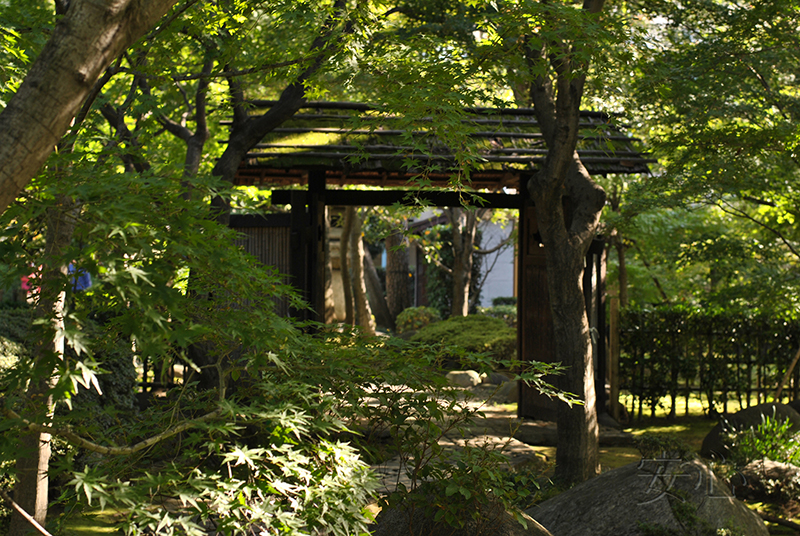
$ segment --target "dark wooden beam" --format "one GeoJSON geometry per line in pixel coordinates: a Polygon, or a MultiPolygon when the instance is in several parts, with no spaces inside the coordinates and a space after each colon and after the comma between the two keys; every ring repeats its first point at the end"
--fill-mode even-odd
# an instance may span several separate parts
{"type": "MultiPolygon", "coordinates": [[[[391,190],[375,191],[350,190],[325,190],[325,204],[329,206],[389,206],[397,204],[408,206],[413,206],[422,203],[432,206],[440,207],[461,206],[465,203],[482,208],[496,208],[517,209],[521,207],[522,199],[520,195],[513,194],[480,193],[474,194],[486,203],[482,203],[475,199],[471,193],[466,193],[439,191],[391,190]]],[[[272,205],[292,204],[293,194],[306,193],[297,190],[272,190],[272,205]]]]}

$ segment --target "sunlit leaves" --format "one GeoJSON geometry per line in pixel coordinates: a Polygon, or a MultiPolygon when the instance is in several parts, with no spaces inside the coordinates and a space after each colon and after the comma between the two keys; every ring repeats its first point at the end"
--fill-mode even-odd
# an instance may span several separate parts
{"type": "Polygon", "coordinates": [[[632,87],[631,116],[643,124],[643,135],[665,168],[627,192],[635,214],[649,207],[682,207],[677,215],[693,213],[706,217],[706,230],[696,227],[692,237],[662,246],[669,249],[683,243],[677,273],[693,282],[694,298],[737,307],[785,311],[792,309],[797,301],[796,266],[800,260],[796,225],[800,168],[793,154],[800,103],[796,75],[800,59],[800,45],[797,34],[800,12],[794,0],[777,0],[745,4],[711,1],[677,5],[672,2],[648,2],[642,6],[642,17],[650,20],[650,41],[640,48],[639,71],[632,87]]]}

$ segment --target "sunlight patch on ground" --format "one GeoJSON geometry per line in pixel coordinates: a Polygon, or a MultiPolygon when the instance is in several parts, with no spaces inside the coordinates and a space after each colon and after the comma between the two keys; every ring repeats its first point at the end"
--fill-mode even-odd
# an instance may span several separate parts
{"type": "Polygon", "coordinates": [[[111,534],[116,535],[121,535],[124,533],[115,527],[116,520],[121,516],[126,515],[122,511],[110,509],[102,511],[98,510],[81,516],[75,516],[65,522],[64,529],[64,533],[74,536],[94,536],[111,534]]]}
{"type": "Polygon", "coordinates": [[[601,447],[599,450],[599,459],[601,467],[601,471],[603,472],[630,464],[641,460],[641,455],[637,448],[631,447],[601,447]]]}
{"type": "Polygon", "coordinates": [[[646,433],[661,434],[678,434],[683,432],[687,432],[690,428],[688,426],[679,424],[668,426],[649,426],[645,428],[630,428],[626,430],[636,436],[646,433]]]}

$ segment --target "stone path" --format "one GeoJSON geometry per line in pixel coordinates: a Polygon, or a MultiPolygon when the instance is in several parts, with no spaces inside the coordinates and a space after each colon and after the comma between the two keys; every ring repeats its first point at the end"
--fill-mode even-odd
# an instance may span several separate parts
{"type": "MultiPolygon", "coordinates": [[[[468,403],[473,407],[480,406],[484,417],[477,418],[475,424],[466,430],[464,436],[454,433],[446,435],[438,443],[446,448],[462,448],[466,444],[477,446],[489,445],[493,449],[502,453],[508,460],[510,466],[516,468],[524,464],[533,463],[545,466],[550,462],[544,454],[536,450],[534,446],[556,446],[556,423],[530,420],[519,420],[516,415],[516,409],[509,409],[508,405],[498,404],[486,399],[497,389],[492,385],[480,385],[470,389],[476,398],[468,403]]],[[[398,457],[372,467],[381,480],[379,493],[392,492],[400,482],[409,487],[410,482],[403,464],[398,457]]],[[[630,434],[611,428],[601,427],[600,444],[618,446],[629,445],[633,442],[630,434]]]]}

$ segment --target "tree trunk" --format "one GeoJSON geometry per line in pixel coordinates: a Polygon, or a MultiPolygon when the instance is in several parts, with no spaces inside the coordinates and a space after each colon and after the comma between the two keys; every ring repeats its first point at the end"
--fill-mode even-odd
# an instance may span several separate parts
{"type": "Polygon", "coordinates": [[[357,323],[367,335],[375,335],[375,327],[373,323],[371,310],[367,299],[366,286],[364,274],[364,259],[365,253],[362,236],[362,226],[360,217],[354,212],[352,229],[350,237],[350,244],[353,278],[352,276],[353,288],[353,294],[357,316],[357,323]]]}
{"type": "MultiPolygon", "coordinates": [[[[68,266],[57,263],[70,244],[74,233],[76,204],[62,196],[58,205],[47,210],[46,246],[38,300],[36,306],[36,317],[50,321],[49,330],[45,328],[32,353],[33,367],[38,373],[32,378],[24,397],[25,405],[22,416],[32,421],[48,424],[52,416],[52,398],[49,392],[55,380],[54,375],[57,365],[52,356],[59,360],[65,351],[63,334],[65,297],[64,282],[68,274],[68,266]]],[[[16,469],[17,473],[13,499],[41,525],[45,525],[48,503],[48,476],[50,452],[50,435],[45,433],[25,432],[20,435],[16,469]]],[[[13,511],[8,536],[27,535],[31,529],[30,523],[21,515],[13,511]]]]}
{"type": "MultiPolygon", "coordinates": [[[[621,234],[617,229],[613,229],[610,235],[610,242],[616,250],[618,261],[618,273],[619,301],[622,308],[626,307],[628,303],[627,289],[628,285],[628,279],[626,261],[626,247],[621,234]]],[[[620,207],[622,199],[622,189],[615,183],[612,187],[611,193],[608,197],[608,202],[612,211],[618,214],[620,213],[620,207]]]]}
{"type": "Polygon", "coordinates": [[[330,247],[330,214],[329,207],[325,206],[325,233],[324,264],[325,281],[324,290],[324,322],[329,325],[336,321],[335,312],[334,293],[332,279],[332,261],[330,247]]]}
{"type": "Polygon", "coordinates": [[[382,286],[371,255],[367,251],[364,257],[364,265],[366,285],[370,308],[374,312],[377,325],[393,331],[395,330],[395,324],[389,310],[382,286]]]}
{"type": "Polygon", "coordinates": [[[620,306],[623,308],[628,305],[628,278],[626,262],[626,247],[623,242],[622,237],[618,234],[615,241],[615,247],[617,252],[618,262],[618,273],[619,295],[620,306]]]}
{"type": "Polygon", "coordinates": [[[396,320],[397,316],[405,309],[412,306],[412,301],[409,292],[408,276],[409,272],[409,258],[406,240],[402,233],[397,232],[387,237],[385,241],[387,256],[386,283],[386,291],[387,303],[393,324],[396,320]]]}
{"type": "MultiPolygon", "coordinates": [[[[598,474],[598,432],[592,347],[582,283],[584,260],[599,223],[600,214],[605,203],[605,192],[592,181],[576,153],[580,116],[580,106],[588,65],[577,45],[553,37],[537,41],[537,47],[527,49],[533,72],[543,72],[538,68],[547,65],[555,71],[554,75],[543,73],[533,80],[531,86],[531,99],[548,151],[541,169],[529,180],[528,189],[536,208],[538,225],[545,252],[548,287],[554,332],[554,361],[562,363],[567,369],[559,379],[557,386],[578,396],[583,405],[559,404],[557,414],[558,439],[554,479],[567,485],[581,482],[598,474]]],[[[584,0],[583,11],[596,14],[603,8],[603,0],[584,0]]]]}
{"type": "MultiPolygon", "coordinates": [[[[557,414],[558,439],[554,479],[565,484],[579,483],[599,473],[598,458],[598,440],[599,432],[597,420],[593,354],[582,281],[585,258],[602,206],[602,190],[591,188],[591,182],[585,185],[589,191],[581,195],[576,187],[571,188],[573,195],[569,197],[574,219],[579,212],[596,220],[594,224],[586,226],[586,232],[570,236],[566,226],[573,228],[576,222],[566,222],[561,191],[542,192],[541,188],[533,188],[540,234],[543,240],[546,262],[548,290],[553,317],[555,360],[566,366],[566,372],[556,380],[558,387],[578,396],[583,404],[570,406],[562,403],[558,405],[557,414]]],[[[587,181],[588,175],[576,157],[570,172],[573,184],[582,174],[587,181]]]]}
{"type": "Polygon", "coordinates": [[[473,256],[474,244],[477,228],[477,218],[475,210],[467,210],[460,207],[453,207],[445,211],[452,227],[453,247],[453,253],[454,259],[452,271],[453,283],[453,295],[451,311],[451,316],[467,316],[469,312],[469,294],[472,281],[473,256]]]}
{"type": "Polygon", "coordinates": [[[347,206],[345,212],[340,241],[340,267],[343,289],[345,304],[345,323],[351,326],[355,326],[355,317],[353,295],[353,286],[350,271],[350,244],[353,227],[353,221],[355,218],[355,207],[347,206]]]}
{"type": "Polygon", "coordinates": [[[45,46],[12,99],[0,115],[0,212],[4,211],[38,171],[70,126],[71,122],[103,71],[128,47],[150,29],[178,0],[108,0],[101,2],[90,0],[73,0],[66,14],[57,24],[45,46]]]}
{"type": "MultiPolygon", "coordinates": [[[[45,525],[47,513],[49,484],[48,476],[50,452],[50,433],[22,432],[19,438],[18,458],[16,464],[16,484],[14,490],[14,501],[41,525],[45,525]]],[[[48,394],[50,384],[46,381],[35,381],[30,384],[25,396],[27,406],[21,416],[31,420],[41,421],[39,413],[51,414],[52,399],[48,394]]],[[[8,536],[21,536],[34,532],[29,522],[17,512],[13,510],[9,529],[8,536]]]]}

